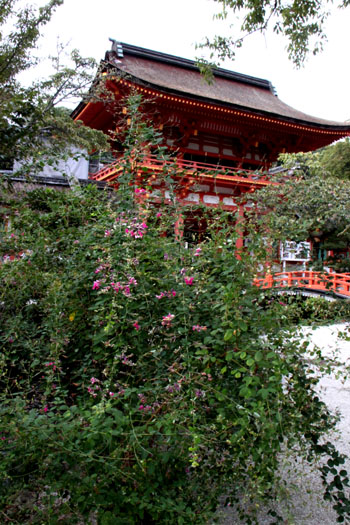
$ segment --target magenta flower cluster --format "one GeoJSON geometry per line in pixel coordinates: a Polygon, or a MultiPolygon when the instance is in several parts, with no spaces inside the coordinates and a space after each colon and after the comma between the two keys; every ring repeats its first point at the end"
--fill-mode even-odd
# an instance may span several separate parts
{"type": "Polygon", "coordinates": [[[170,314],[170,313],[165,316],[163,316],[161,324],[162,324],[162,326],[170,327],[172,325],[172,321],[174,318],[175,317],[174,314],[170,314]]]}
{"type": "Polygon", "coordinates": [[[50,363],[46,363],[45,366],[46,367],[52,367],[52,370],[55,371],[57,367],[55,363],[53,362],[48,362],[50,363]]]}
{"type": "MultiPolygon", "coordinates": [[[[138,283],[137,280],[132,276],[128,276],[128,282],[124,283],[117,281],[118,282],[111,281],[110,284],[104,287],[103,290],[107,291],[112,288],[117,294],[120,290],[126,297],[131,297],[131,286],[137,287],[138,283]]],[[[98,279],[93,282],[92,289],[97,290],[101,288],[102,283],[102,279],[98,279]]],[[[102,265],[95,270],[95,273],[98,273],[106,267],[102,265]]],[[[104,284],[106,283],[106,279],[104,279],[104,284]]]]}
{"type": "Polygon", "coordinates": [[[116,222],[120,224],[125,228],[124,231],[126,235],[135,238],[142,238],[145,234],[148,227],[146,223],[142,221],[137,217],[129,218],[124,215],[126,214],[121,214],[121,216],[116,219],[116,222]]]}
{"type": "Polygon", "coordinates": [[[139,195],[146,194],[146,190],[142,188],[137,188],[139,187],[135,188],[135,194],[139,195]]]}
{"type": "Polygon", "coordinates": [[[171,298],[176,296],[176,291],[172,289],[173,290],[161,292],[159,295],[156,295],[156,298],[159,300],[165,297],[171,298]]]}
{"type": "Polygon", "coordinates": [[[138,408],[140,411],[147,412],[154,412],[158,407],[159,409],[160,405],[157,401],[151,405],[147,404],[147,402],[146,398],[144,394],[138,394],[139,399],[141,403],[138,408]]]}
{"type": "Polygon", "coordinates": [[[87,390],[88,390],[89,394],[96,398],[97,394],[97,393],[100,389],[100,380],[94,377],[91,377],[90,381],[92,386],[89,386],[87,390]]]}
{"type": "Polygon", "coordinates": [[[87,389],[89,393],[92,397],[96,398],[98,394],[99,393],[107,398],[113,398],[117,396],[121,396],[125,394],[125,390],[122,388],[117,384],[113,385],[117,388],[117,391],[115,392],[109,390],[109,388],[104,387],[103,382],[98,379],[94,377],[91,377],[90,380],[91,385],[87,389]],[[104,388],[104,393],[103,391],[104,388]]]}
{"type": "Polygon", "coordinates": [[[195,331],[199,332],[207,330],[207,327],[205,326],[197,325],[193,325],[192,328],[193,331],[195,331]]]}
{"type": "Polygon", "coordinates": [[[92,289],[94,290],[98,290],[100,288],[101,282],[100,280],[97,280],[93,282],[93,284],[92,289]]]}
{"type": "Polygon", "coordinates": [[[141,222],[143,223],[136,223],[131,227],[129,227],[125,228],[125,233],[130,236],[136,238],[142,238],[146,232],[147,226],[145,222],[141,222]]]}
{"type": "Polygon", "coordinates": [[[179,382],[177,382],[171,385],[168,385],[165,389],[166,391],[170,393],[179,392],[181,389],[181,383],[179,382]]]}

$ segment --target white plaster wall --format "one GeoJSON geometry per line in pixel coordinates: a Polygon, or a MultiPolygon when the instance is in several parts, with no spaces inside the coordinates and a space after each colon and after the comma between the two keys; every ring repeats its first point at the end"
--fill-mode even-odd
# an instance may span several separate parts
{"type": "MultiPolygon", "coordinates": [[[[49,177],[56,178],[62,176],[69,179],[73,178],[82,179],[88,179],[88,175],[89,163],[88,158],[85,152],[81,151],[76,148],[72,148],[70,159],[60,161],[54,166],[46,165],[40,173],[39,171],[36,175],[44,177],[49,177]]],[[[15,172],[26,165],[24,162],[15,162],[13,171],[15,172]]]]}
{"type": "Polygon", "coordinates": [[[206,195],[203,197],[203,201],[206,203],[211,204],[218,204],[220,200],[221,199],[217,196],[210,195],[206,195]]]}

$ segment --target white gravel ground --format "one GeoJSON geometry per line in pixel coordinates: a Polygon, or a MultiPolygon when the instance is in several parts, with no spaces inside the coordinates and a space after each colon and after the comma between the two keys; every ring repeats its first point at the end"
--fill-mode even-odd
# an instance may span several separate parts
{"type": "MultiPolygon", "coordinates": [[[[332,508],[332,504],[324,501],[322,497],[323,493],[321,480],[317,469],[312,469],[307,465],[303,465],[299,458],[290,459],[286,457],[281,460],[281,472],[287,486],[286,496],[281,498],[276,504],[276,510],[285,518],[284,525],[336,525],[336,515],[332,508]]],[[[350,372],[347,380],[338,379],[335,375],[325,377],[320,380],[319,389],[321,397],[333,411],[339,411],[342,416],[337,428],[337,432],[332,435],[332,440],[336,445],[339,451],[350,456],[350,372]]],[[[350,366],[350,342],[337,335],[348,331],[350,336],[350,325],[339,324],[335,325],[320,327],[314,330],[308,329],[303,330],[306,337],[310,338],[312,344],[322,348],[324,354],[330,357],[334,357],[341,363],[350,366]]],[[[233,509],[226,508],[219,512],[221,517],[220,525],[243,525],[244,522],[239,519],[233,509]]],[[[273,521],[267,516],[266,511],[262,508],[258,515],[259,525],[270,525],[273,521]]],[[[344,467],[350,473],[350,459],[344,467]]]]}

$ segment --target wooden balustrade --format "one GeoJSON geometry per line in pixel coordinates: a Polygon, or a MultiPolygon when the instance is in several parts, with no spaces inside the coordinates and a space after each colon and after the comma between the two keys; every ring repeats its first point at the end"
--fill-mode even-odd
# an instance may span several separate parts
{"type": "Polygon", "coordinates": [[[350,298],[350,274],[345,273],[341,274],[335,273],[326,273],[310,271],[295,271],[291,272],[284,272],[272,274],[269,274],[262,278],[258,278],[254,279],[253,284],[264,289],[271,288],[277,288],[292,287],[317,291],[315,292],[332,293],[350,298]]]}
{"type": "MultiPolygon", "coordinates": [[[[267,173],[264,173],[252,170],[244,170],[240,168],[220,166],[220,165],[185,160],[180,158],[170,160],[160,159],[153,155],[149,155],[136,161],[134,167],[144,169],[146,168],[155,171],[161,171],[166,167],[170,170],[174,170],[175,175],[183,172],[187,175],[201,174],[214,177],[217,176],[234,177],[235,182],[247,182],[251,184],[260,185],[276,184],[269,180],[267,173]]],[[[121,158],[103,168],[96,173],[90,175],[90,179],[101,181],[109,181],[117,177],[119,172],[126,166],[125,159],[121,158]]]]}

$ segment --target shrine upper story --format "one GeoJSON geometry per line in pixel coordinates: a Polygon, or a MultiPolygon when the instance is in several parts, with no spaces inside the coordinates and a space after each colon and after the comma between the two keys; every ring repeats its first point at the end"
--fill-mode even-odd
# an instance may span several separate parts
{"type": "MultiPolygon", "coordinates": [[[[269,81],[218,68],[213,70],[213,79],[208,83],[203,77],[194,61],[118,42],[112,40],[112,49],[107,52],[99,74],[106,77],[106,87],[116,100],[122,100],[133,89],[152,101],[150,112],[153,124],[163,131],[165,145],[184,161],[209,164],[234,169],[267,170],[280,154],[315,150],[350,134],[350,124],[330,121],[308,115],[293,108],[281,101],[269,81]]],[[[72,117],[93,128],[100,129],[107,133],[116,129],[119,116],[102,101],[81,102],[73,112],[72,117]]]]}

